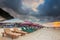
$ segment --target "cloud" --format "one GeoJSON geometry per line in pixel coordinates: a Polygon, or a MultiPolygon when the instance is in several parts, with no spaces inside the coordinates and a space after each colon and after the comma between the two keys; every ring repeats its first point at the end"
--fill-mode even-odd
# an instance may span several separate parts
{"type": "Polygon", "coordinates": [[[47,0],[45,0],[45,2],[44,5],[39,5],[38,9],[40,14],[43,16],[45,15],[45,16],[60,16],[60,3],[58,3],[56,2],[56,0],[54,1],[53,0],[49,0],[47,1],[47,0]],[[57,4],[56,3],[57,3],[57,4]]]}
{"type": "Polygon", "coordinates": [[[20,6],[21,8],[21,0],[5,0],[4,2],[5,6],[13,9],[14,10],[18,10],[18,8],[21,9],[20,6]]]}
{"type": "Polygon", "coordinates": [[[41,19],[41,21],[45,21],[46,22],[51,21],[55,21],[60,20],[60,3],[57,3],[56,5],[56,0],[55,1],[51,0],[45,0],[45,2],[44,3],[39,5],[37,8],[38,12],[33,11],[35,10],[31,11],[31,16],[33,16],[37,18],[37,19],[41,19]]]}
{"type": "Polygon", "coordinates": [[[52,0],[7,0],[4,2],[6,5],[6,6],[11,8],[17,12],[21,15],[27,15],[35,17],[38,19],[42,18],[43,17],[49,17],[53,16],[51,17],[60,16],[60,1],[56,0],[54,1],[52,0]],[[56,5],[56,1],[58,2],[56,5]]]}

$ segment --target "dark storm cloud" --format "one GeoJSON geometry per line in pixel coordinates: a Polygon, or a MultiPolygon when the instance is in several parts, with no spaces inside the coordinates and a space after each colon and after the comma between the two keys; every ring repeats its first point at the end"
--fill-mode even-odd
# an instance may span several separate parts
{"type": "Polygon", "coordinates": [[[20,7],[22,7],[22,0],[7,0],[3,3],[8,7],[11,8],[15,11],[22,15],[29,15],[33,16],[37,18],[43,18],[44,20],[44,17],[49,17],[51,19],[54,19],[54,17],[59,16],[58,19],[60,18],[60,0],[44,0],[45,2],[44,3],[39,5],[37,9],[38,11],[39,12],[35,12],[31,9],[30,11],[30,9],[24,10],[20,7]],[[33,13],[30,13],[31,12],[33,13]],[[51,18],[51,17],[52,17],[53,18],[51,18]]]}
{"type": "Polygon", "coordinates": [[[44,16],[51,16],[55,17],[56,16],[60,16],[60,1],[58,0],[45,0],[45,3],[43,5],[39,5],[38,9],[39,11],[39,15],[44,16]]]}
{"type": "Polygon", "coordinates": [[[0,0],[0,8],[4,6],[3,1],[5,0],[0,0]]]}
{"type": "Polygon", "coordinates": [[[19,14],[24,15],[26,15],[28,12],[28,10],[24,10],[26,11],[22,10],[22,0],[5,0],[4,2],[5,6],[11,8],[12,9],[19,14]]]}
{"type": "MultiPolygon", "coordinates": [[[[57,21],[58,20],[59,22],[60,18],[60,0],[45,0],[45,3],[44,4],[40,4],[37,9],[38,9],[38,13],[36,14],[32,14],[32,16],[36,16],[35,17],[42,20],[43,22],[43,20],[46,21],[57,21]]],[[[33,13],[34,13],[34,12],[33,11],[33,13]]]]}
{"type": "Polygon", "coordinates": [[[4,3],[6,6],[11,8],[17,10],[19,6],[20,8],[21,4],[21,0],[5,0],[4,3]]]}

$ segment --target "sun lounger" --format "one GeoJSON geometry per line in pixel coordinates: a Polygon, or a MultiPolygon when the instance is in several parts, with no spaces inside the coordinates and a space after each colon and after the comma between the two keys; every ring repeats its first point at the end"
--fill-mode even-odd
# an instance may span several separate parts
{"type": "Polygon", "coordinates": [[[19,28],[15,28],[13,29],[14,31],[15,32],[23,35],[20,36],[22,36],[28,33],[21,30],[17,29],[19,28]]]}
{"type": "Polygon", "coordinates": [[[5,30],[4,28],[3,37],[6,36],[11,37],[13,39],[17,38],[22,34],[14,33],[8,28],[6,28],[5,30]]]}
{"type": "Polygon", "coordinates": [[[6,40],[8,39],[4,37],[0,37],[0,40],[6,40]]]}

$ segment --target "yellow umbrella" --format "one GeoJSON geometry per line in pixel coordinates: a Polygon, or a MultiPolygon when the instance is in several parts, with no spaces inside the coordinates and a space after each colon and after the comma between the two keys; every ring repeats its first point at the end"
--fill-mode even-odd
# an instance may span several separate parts
{"type": "Polygon", "coordinates": [[[43,24],[43,26],[50,27],[60,27],[60,22],[56,21],[54,22],[50,22],[43,24]]]}
{"type": "Polygon", "coordinates": [[[53,22],[53,26],[56,27],[60,27],[60,22],[53,22]]]}

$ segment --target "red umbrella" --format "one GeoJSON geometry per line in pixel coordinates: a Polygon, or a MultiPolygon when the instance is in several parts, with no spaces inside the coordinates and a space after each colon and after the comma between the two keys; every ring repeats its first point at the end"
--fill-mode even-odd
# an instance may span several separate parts
{"type": "Polygon", "coordinates": [[[36,28],[43,28],[43,26],[35,23],[30,26],[32,26],[36,28]]]}
{"type": "Polygon", "coordinates": [[[39,26],[39,24],[33,23],[32,26],[39,26]]]}
{"type": "Polygon", "coordinates": [[[27,21],[24,22],[19,25],[32,25],[34,23],[27,21]]]}

